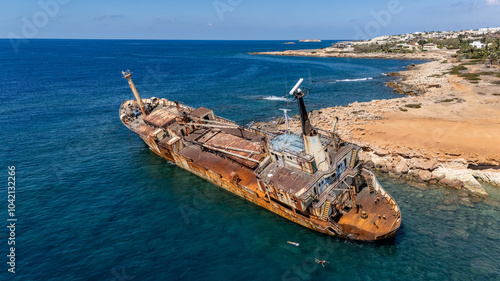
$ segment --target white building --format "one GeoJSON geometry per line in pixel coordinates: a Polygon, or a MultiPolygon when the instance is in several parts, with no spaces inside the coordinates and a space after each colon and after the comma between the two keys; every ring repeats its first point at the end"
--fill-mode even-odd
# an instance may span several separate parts
{"type": "Polygon", "coordinates": [[[482,49],[485,45],[486,44],[479,42],[481,41],[475,41],[472,43],[469,44],[473,47],[476,47],[478,49],[482,49]]]}
{"type": "Polygon", "coordinates": [[[432,43],[426,43],[428,44],[424,44],[423,47],[424,50],[436,50],[438,49],[436,44],[432,43]]]}
{"type": "Polygon", "coordinates": [[[495,32],[500,31],[500,27],[494,27],[492,28],[481,28],[476,31],[477,36],[478,35],[481,35],[495,32]]]}

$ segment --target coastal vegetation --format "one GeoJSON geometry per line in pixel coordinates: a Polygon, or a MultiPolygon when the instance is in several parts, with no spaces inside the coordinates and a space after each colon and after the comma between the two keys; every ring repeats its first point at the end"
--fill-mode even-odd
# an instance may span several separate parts
{"type": "Polygon", "coordinates": [[[500,57],[500,38],[496,38],[492,39],[482,38],[480,42],[484,44],[484,47],[479,49],[479,48],[472,46],[470,40],[463,41],[460,45],[457,53],[459,58],[472,59],[478,60],[475,62],[488,62],[491,64],[498,64],[500,57]]]}
{"type": "Polygon", "coordinates": [[[414,108],[416,109],[421,108],[421,104],[420,103],[418,104],[405,104],[404,106],[408,108],[414,108]]]}
{"type": "Polygon", "coordinates": [[[374,53],[378,52],[385,53],[413,53],[417,51],[415,48],[411,48],[405,47],[401,44],[395,43],[390,43],[382,44],[374,43],[372,44],[362,44],[356,45],[354,46],[354,50],[355,52],[366,53],[374,53]]]}
{"type": "Polygon", "coordinates": [[[378,42],[366,44],[357,44],[353,46],[354,52],[363,53],[405,53],[426,52],[425,45],[429,44],[438,49],[452,49],[457,50],[456,58],[459,60],[466,59],[471,59],[476,60],[466,63],[468,64],[475,64],[479,62],[487,62],[491,64],[498,64],[500,59],[500,34],[498,38],[491,38],[483,37],[478,40],[457,38],[447,39],[429,39],[427,40],[421,39],[416,42],[412,42],[413,45],[408,45],[407,42],[402,41],[396,42],[387,41],[383,43],[378,42]],[[483,48],[478,48],[472,45],[473,41],[478,41],[485,45],[483,48]]]}
{"type": "MultiPolygon", "coordinates": [[[[469,61],[471,62],[464,63],[457,65],[453,66],[449,72],[447,73],[462,77],[469,81],[471,83],[477,83],[481,80],[481,76],[491,76],[495,77],[500,78],[500,73],[491,71],[469,72],[464,72],[468,70],[469,69],[465,66],[475,65],[478,63],[475,61],[469,61]]],[[[496,84],[500,84],[500,81],[494,81],[491,83],[496,84]]],[[[436,77],[438,76],[434,76],[432,77],[436,77]]]]}
{"type": "Polygon", "coordinates": [[[441,100],[441,102],[452,102],[456,100],[454,99],[443,99],[445,100],[441,100]]]}
{"type": "Polygon", "coordinates": [[[445,32],[419,32],[411,34],[388,36],[384,36],[365,41],[341,42],[334,45],[340,48],[350,45],[352,51],[359,53],[398,53],[402,54],[415,53],[420,53],[435,50],[457,50],[456,55],[451,56],[459,60],[468,59],[476,60],[468,63],[483,63],[498,64],[500,61],[500,31],[496,30],[490,32],[482,33],[478,31],[445,32]]]}

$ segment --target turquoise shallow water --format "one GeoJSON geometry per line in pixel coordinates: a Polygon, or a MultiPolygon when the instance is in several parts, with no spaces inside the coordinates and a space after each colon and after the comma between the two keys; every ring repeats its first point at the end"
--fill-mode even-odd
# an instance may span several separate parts
{"type": "MultiPolygon", "coordinates": [[[[305,47],[306,45],[284,45],[277,41],[116,41],[84,40],[34,40],[22,45],[19,54],[12,51],[8,40],[0,40],[0,125],[1,131],[0,162],[7,182],[7,165],[16,165],[16,200],[18,224],[16,230],[16,280],[27,280],[498,280],[500,276],[500,188],[486,187],[491,197],[481,202],[473,202],[459,191],[429,185],[415,186],[380,174],[380,181],[398,202],[403,214],[403,226],[394,240],[380,243],[358,243],[324,236],[297,225],[224,191],[169,163],[150,152],[145,144],[121,125],[117,114],[121,101],[133,97],[120,71],[131,68],[137,86],[143,97],[155,96],[178,100],[192,106],[206,106],[214,109],[218,115],[235,120],[241,124],[264,120],[280,115],[279,109],[288,105],[285,89],[298,79],[311,73],[313,90],[306,98],[308,108],[313,109],[375,99],[399,97],[382,83],[390,79],[382,74],[398,70],[414,61],[334,59],[252,56],[247,52],[305,47]],[[313,262],[316,257],[330,262],[323,268],[313,262]],[[300,242],[300,248],[289,245],[286,241],[300,242]]],[[[8,231],[0,230],[2,261],[1,280],[14,277],[7,272],[6,257],[8,231]]],[[[3,199],[4,217],[6,221],[7,202],[3,199]]]]}

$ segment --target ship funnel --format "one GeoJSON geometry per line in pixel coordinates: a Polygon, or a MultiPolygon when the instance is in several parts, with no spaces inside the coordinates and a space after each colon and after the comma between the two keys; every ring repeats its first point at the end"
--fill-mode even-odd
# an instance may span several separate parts
{"type": "Polygon", "coordinates": [[[128,71],[122,71],[122,73],[125,79],[127,79],[130,87],[138,103],[140,108],[143,115],[147,115],[147,111],[141,98],[136,88],[134,83],[131,78],[131,72],[127,70],[128,71]]]}

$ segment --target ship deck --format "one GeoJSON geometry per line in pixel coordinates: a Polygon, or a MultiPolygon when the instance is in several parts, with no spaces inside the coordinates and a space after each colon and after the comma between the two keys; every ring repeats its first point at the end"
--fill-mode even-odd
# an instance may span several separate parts
{"type": "Polygon", "coordinates": [[[236,174],[239,180],[239,184],[248,188],[256,193],[261,193],[258,186],[257,180],[252,169],[245,167],[238,163],[230,159],[224,158],[209,152],[202,150],[202,148],[196,145],[190,145],[182,149],[179,154],[186,158],[190,159],[195,164],[205,169],[204,173],[209,173],[209,172],[218,174],[222,178],[232,182],[236,174]]]}
{"type": "Polygon", "coordinates": [[[291,169],[278,164],[277,161],[266,168],[261,175],[262,181],[268,183],[272,185],[277,189],[286,192],[295,196],[295,197],[299,197],[303,192],[311,187],[311,184],[315,178],[315,175],[299,170],[295,169],[291,169]]]}
{"type": "Polygon", "coordinates": [[[262,141],[262,137],[244,130],[224,129],[197,129],[184,138],[187,142],[210,149],[217,151],[215,152],[225,153],[226,157],[230,158],[234,161],[253,169],[258,166],[258,161],[262,160],[264,151],[262,141]],[[242,158],[243,156],[251,160],[249,160],[242,158]]]}
{"type": "Polygon", "coordinates": [[[398,229],[400,222],[398,213],[393,208],[393,207],[384,196],[376,194],[371,194],[369,188],[365,187],[355,196],[356,204],[361,205],[358,213],[355,212],[355,208],[353,208],[348,212],[344,213],[343,216],[339,219],[338,224],[341,225],[344,230],[364,238],[363,240],[374,240],[378,237],[392,232],[394,230],[398,229]],[[362,214],[364,210],[369,216],[362,219],[362,214]]]}

